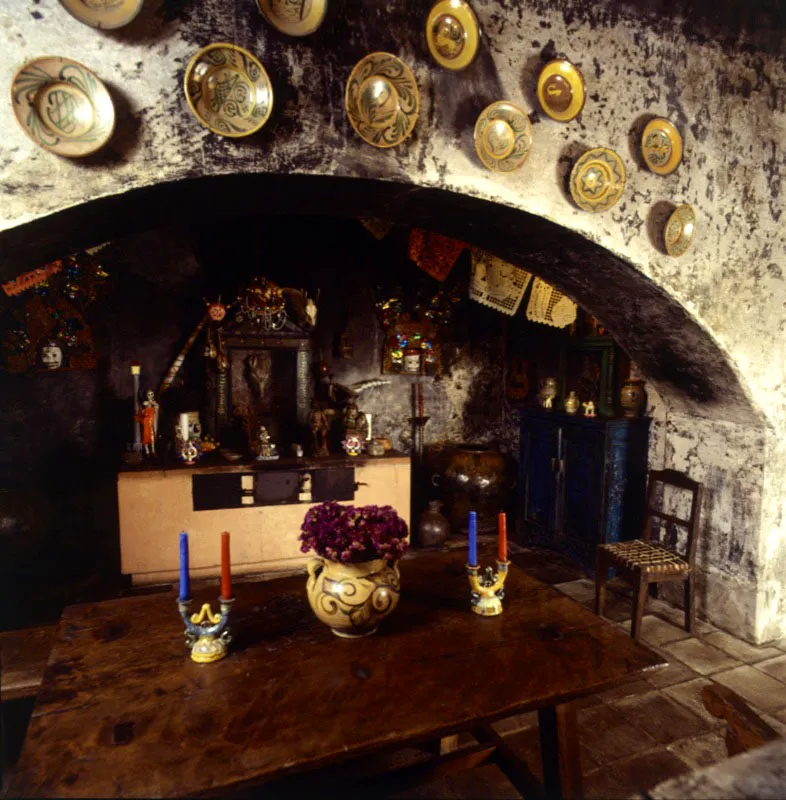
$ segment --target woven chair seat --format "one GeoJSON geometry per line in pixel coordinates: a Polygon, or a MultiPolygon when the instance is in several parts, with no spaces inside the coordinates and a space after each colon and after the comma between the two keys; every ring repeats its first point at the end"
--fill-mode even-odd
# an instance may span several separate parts
{"type": "Polygon", "coordinates": [[[607,553],[622,566],[632,571],[639,571],[646,574],[669,575],[687,574],[690,570],[689,564],[676,553],[658,544],[637,540],[633,540],[599,545],[599,549],[607,553]]]}

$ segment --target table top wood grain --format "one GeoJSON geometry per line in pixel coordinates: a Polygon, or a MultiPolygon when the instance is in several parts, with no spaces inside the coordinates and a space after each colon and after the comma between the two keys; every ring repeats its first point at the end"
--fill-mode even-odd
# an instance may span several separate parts
{"type": "MultiPolygon", "coordinates": [[[[174,591],[69,607],[63,613],[11,791],[11,796],[167,797],[219,793],[387,749],[406,746],[475,727],[513,714],[557,704],[597,692],[665,663],[660,657],[568,597],[512,566],[505,587],[504,614],[484,619],[471,612],[463,552],[441,552],[403,560],[401,604],[373,636],[355,640],[340,640],[315,618],[306,600],[304,576],[237,585],[232,625],[234,637],[227,659],[203,666],[188,659],[174,591]]],[[[197,593],[193,608],[210,599],[214,591],[197,593]]]]}

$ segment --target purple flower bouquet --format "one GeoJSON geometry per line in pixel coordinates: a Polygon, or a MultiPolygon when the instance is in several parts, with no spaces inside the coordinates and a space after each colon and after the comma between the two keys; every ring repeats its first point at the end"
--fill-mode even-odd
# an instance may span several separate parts
{"type": "Polygon", "coordinates": [[[388,561],[398,560],[408,547],[407,537],[408,533],[407,525],[392,507],[371,505],[359,507],[329,501],[313,507],[306,513],[299,538],[302,552],[312,550],[326,559],[338,562],[364,562],[382,558],[388,561]]]}

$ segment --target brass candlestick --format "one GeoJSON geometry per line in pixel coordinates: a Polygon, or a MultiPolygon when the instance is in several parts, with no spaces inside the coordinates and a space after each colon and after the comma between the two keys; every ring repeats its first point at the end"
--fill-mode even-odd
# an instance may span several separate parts
{"type": "Polygon", "coordinates": [[[212,663],[225,657],[231,637],[228,627],[228,621],[234,598],[225,599],[219,597],[220,609],[220,614],[213,614],[210,603],[204,603],[199,613],[190,614],[192,599],[188,598],[184,600],[178,599],[178,608],[186,627],[185,632],[186,643],[191,652],[191,659],[198,663],[212,663]]]}
{"type": "Polygon", "coordinates": [[[503,610],[502,601],[504,594],[504,584],[508,573],[509,561],[497,561],[497,572],[495,573],[492,567],[486,567],[484,574],[479,576],[480,566],[466,565],[467,573],[471,588],[471,608],[477,614],[483,616],[493,616],[501,614],[503,610]]]}

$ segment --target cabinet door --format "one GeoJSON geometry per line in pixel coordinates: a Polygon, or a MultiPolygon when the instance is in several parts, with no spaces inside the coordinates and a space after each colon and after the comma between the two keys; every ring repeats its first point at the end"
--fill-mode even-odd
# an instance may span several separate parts
{"type": "Polygon", "coordinates": [[[537,420],[533,420],[522,425],[521,436],[522,453],[521,464],[521,485],[523,489],[523,518],[525,523],[549,534],[554,530],[556,523],[556,478],[555,467],[559,444],[559,429],[555,425],[537,420]]]}

